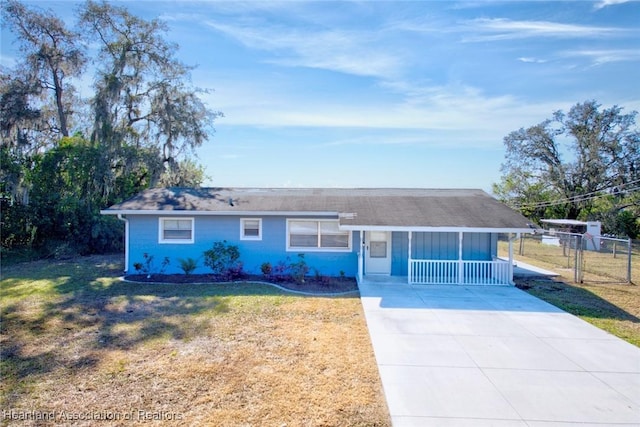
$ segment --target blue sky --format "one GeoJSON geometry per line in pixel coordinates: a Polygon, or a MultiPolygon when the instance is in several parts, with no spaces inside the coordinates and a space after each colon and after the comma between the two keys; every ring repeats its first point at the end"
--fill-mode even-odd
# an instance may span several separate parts
{"type": "MultiPolygon", "coordinates": [[[[165,20],[171,29],[166,38],[181,45],[176,57],[197,67],[192,73],[193,85],[215,90],[205,97],[208,106],[225,114],[214,125],[216,131],[207,144],[198,150],[199,161],[207,167],[208,186],[390,187],[480,188],[488,191],[501,178],[500,166],[504,157],[503,138],[511,131],[539,123],[560,109],[567,111],[573,104],[594,98],[607,107],[615,104],[625,107],[625,112],[640,110],[640,2],[610,0],[555,2],[488,1],[318,2],[118,1],[136,15],[165,20]]],[[[25,3],[52,9],[71,24],[76,1],[28,1],[25,3]]],[[[11,65],[15,52],[3,30],[2,64],[11,65]]]]}

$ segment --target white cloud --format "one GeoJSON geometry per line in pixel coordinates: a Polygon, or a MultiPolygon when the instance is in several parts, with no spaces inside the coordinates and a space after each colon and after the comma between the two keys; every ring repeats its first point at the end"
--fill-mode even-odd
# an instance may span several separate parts
{"type": "Polygon", "coordinates": [[[521,39],[535,37],[570,38],[598,37],[615,35],[623,31],[619,29],[610,27],[602,27],[567,24],[545,21],[517,21],[508,19],[496,18],[481,18],[465,22],[466,29],[473,33],[462,40],[466,42],[477,42],[521,39]]]}
{"type": "Polygon", "coordinates": [[[640,61],[640,51],[633,49],[612,49],[608,50],[604,49],[598,50],[594,49],[592,50],[578,50],[565,52],[560,55],[564,57],[580,57],[588,59],[593,65],[601,65],[614,62],[640,61]]]}
{"type": "Polygon", "coordinates": [[[547,62],[547,60],[533,57],[520,57],[519,56],[518,61],[526,63],[538,63],[538,64],[547,62]]]}
{"type": "Polygon", "coordinates": [[[449,130],[444,131],[436,130],[412,129],[402,129],[386,132],[375,129],[370,131],[359,129],[350,136],[334,139],[318,145],[322,147],[336,147],[353,145],[374,146],[423,146],[449,148],[494,148],[501,143],[501,137],[496,135],[492,132],[485,132],[479,133],[475,130],[461,129],[453,131],[449,130]],[[452,140],[455,140],[455,147],[452,147],[452,140]]]}
{"type": "MultiPolygon", "coordinates": [[[[369,143],[416,145],[426,144],[433,145],[450,143],[453,133],[460,145],[479,147],[484,143],[500,144],[505,134],[520,127],[537,123],[548,117],[552,112],[565,106],[554,103],[532,104],[511,96],[487,96],[482,90],[466,85],[421,86],[411,81],[386,82],[381,86],[394,97],[364,104],[356,98],[335,99],[319,99],[299,91],[273,84],[269,81],[245,83],[229,81],[218,82],[221,89],[207,96],[206,102],[225,112],[225,117],[218,120],[218,125],[226,126],[326,128],[359,129],[366,135],[378,135],[366,139],[369,143]],[[390,138],[384,137],[386,133],[400,131],[403,136],[390,138]]],[[[354,145],[365,141],[351,138],[334,142],[338,145],[354,145]]]]}
{"type": "Polygon", "coordinates": [[[633,0],[601,0],[594,5],[594,9],[598,10],[609,6],[621,4],[626,3],[631,1],[633,0]]]}
{"type": "MultiPolygon", "coordinates": [[[[368,80],[359,80],[358,90],[345,86],[344,93],[335,91],[342,89],[337,82],[326,92],[305,86],[310,82],[296,79],[293,70],[279,70],[274,67],[256,79],[231,75],[222,80],[209,73],[218,91],[213,94],[209,103],[226,114],[219,122],[225,126],[330,128],[335,129],[361,129],[365,135],[381,134],[376,138],[338,138],[333,142],[338,145],[350,145],[374,141],[378,144],[430,145],[438,143],[438,135],[444,143],[454,140],[462,146],[484,147],[488,144],[500,144],[505,134],[523,126],[530,126],[550,117],[554,110],[570,108],[579,98],[559,99],[559,95],[550,94],[545,101],[531,101],[546,98],[538,94],[516,93],[510,94],[506,88],[488,86],[482,89],[466,82],[456,56],[441,77],[441,70],[428,68],[445,46],[450,50],[451,34],[462,34],[466,41],[481,41],[535,38],[561,38],[578,39],[626,35],[628,30],[604,26],[568,24],[540,20],[478,19],[464,22],[464,26],[446,25],[434,18],[395,15],[379,26],[366,29],[357,25],[346,27],[315,24],[306,29],[297,18],[293,25],[278,24],[250,16],[200,21],[207,26],[250,49],[264,53],[256,56],[261,62],[289,67],[308,67],[374,78],[374,85],[368,80]],[[386,130],[402,132],[400,137],[385,138],[386,130]],[[409,68],[416,64],[427,65],[424,69],[409,68]],[[366,91],[366,100],[358,98],[366,91]],[[438,38],[430,38],[430,34],[438,34],[438,38]]],[[[610,52],[577,50],[572,57],[588,57],[597,64],[634,57],[627,51],[610,52]]],[[[549,59],[537,56],[538,52],[524,51],[516,59],[522,63],[541,64],[570,56],[551,52],[544,53],[549,59]]],[[[474,45],[458,45],[456,51],[463,52],[467,48],[475,49],[474,45]]],[[[561,97],[573,97],[568,92],[561,97]]],[[[514,56],[508,58],[513,66],[514,56]]]]}
{"type": "Polygon", "coordinates": [[[370,31],[366,32],[360,31],[335,30],[315,31],[307,29],[303,30],[273,26],[223,24],[215,21],[207,21],[208,26],[237,40],[249,48],[273,52],[275,56],[267,62],[287,66],[316,68],[363,76],[369,76],[385,78],[395,75],[402,66],[402,59],[397,55],[380,48],[380,37],[377,32],[370,31]]]}

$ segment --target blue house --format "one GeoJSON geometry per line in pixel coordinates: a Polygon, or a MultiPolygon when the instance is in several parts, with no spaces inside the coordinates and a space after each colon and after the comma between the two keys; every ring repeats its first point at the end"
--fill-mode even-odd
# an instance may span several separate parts
{"type": "MultiPolygon", "coordinates": [[[[172,260],[165,273],[181,273],[176,258],[199,258],[219,240],[238,245],[245,272],[260,274],[260,267],[265,261],[275,265],[287,259],[295,260],[298,254],[304,254],[306,263],[324,275],[344,275],[356,277],[360,282],[371,277],[387,276],[414,284],[513,284],[512,242],[522,233],[532,233],[527,219],[481,190],[469,189],[354,189],[320,188],[315,189],[275,188],[158,188],[147,190],[128,200],[103,210],[101,214],[116,215],[125,223],[125,267],[127,272],[132,273],[134,263],[143,262],[143,254],[153,255],[156,260],[166,257],[172,260]],[[499,236],[509,241],[509,260],[498,259],[497,250],[499,236]]],[[[197,273],[208,273],[201,261],[197,273]]]]}

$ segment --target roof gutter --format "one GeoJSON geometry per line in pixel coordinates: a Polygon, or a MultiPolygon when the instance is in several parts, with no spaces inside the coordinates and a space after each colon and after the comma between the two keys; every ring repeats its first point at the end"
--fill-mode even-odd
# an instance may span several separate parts
{"type": "Polygon", "coordinates": [[[406,232],[410,231],[415,232],[446,232],[497,233],[533,233],[536,231],[530,228],[506,227],[480,227],[458,226],[404,226],[382,225],[340,225],[340,229],[352,231],[395,231],[406,232]]]}
{"type": "Polygon", "coordinates": [[[230,211],[210,211],[188,210],[114,210],[106,209],[99,212],[103,215],[155,215],[196,216],[236,216],[240,215],[249,216],[327,216],[339,217],[339,213],[335,211],[247,211],[234,210],[230,211]]]}
{"type": "MultiPolygon", "coordinates": [[[[119,219],[127,221],[122,215],[134,215],[155,216],[159,215],[168,216],[275,216],[300,217],[310,217],[314,218],[323,217],[341,217],[341,213],[333,211],[243,211],[238,210],[226,211],[171,210],[114,210],[106,209],[99,212],[104,215],[117,215],[119,219]]],[[[340,224],[340,230],[357,231],[387,231],[440,232],[511,233],[535,233],[534,229],[530,228],[508,227],[481,227],[459,226],[402,226],[392,225],[340,224]]]]}

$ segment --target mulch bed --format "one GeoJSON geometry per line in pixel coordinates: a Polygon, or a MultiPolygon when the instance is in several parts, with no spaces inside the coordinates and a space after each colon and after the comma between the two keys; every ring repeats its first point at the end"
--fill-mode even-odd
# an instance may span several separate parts
{"type": "Polygon", "coordinates": [[[318,294],[341,293],[358,291],[358,287],[355,278],[351,277],[306,277],[303,283],[299,283],[288,277],[275,277],[259,275],[244,275],[230,279],[230,277],[211,274],[193,274],[189,275],[181,274],[153,274],[149,276],[145,274],[125,275],[126,280],[135,282],[148,283],[196,284],[209,283],[250,282],[265,282],[274,284],[286,289],[299,292],[304,292],[318,294]]]}

